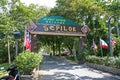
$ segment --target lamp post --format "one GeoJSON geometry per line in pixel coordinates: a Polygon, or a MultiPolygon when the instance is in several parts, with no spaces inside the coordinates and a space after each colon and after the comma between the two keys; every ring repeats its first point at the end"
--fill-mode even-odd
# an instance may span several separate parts
{"type": "MultiPolygon", "coordinates": [[[[108,19],[108,23],[107,21],[108,25],[108,30],[109,42],[110,52],[110,56],[113,57],[113,52],[111,40],[111,30],[112,26],[111,28],[111,23],[110,23],[112,18],[113,20],[114,18],[114,22],[117,21],[116,17],[114,16],[110,16],[108,19]]],[[[117,35],[119,35],[118,27],[116,27],[117,29],[117,35]]]]}
{"type": "Polygon", "coordinates": [[[20,37],[20,32],[14,32],[14,36],[16,44],[16,50],[15,54],[17,57],[18,53],[18,40],[20,37]]]}
{"type": "Polygon", "coordinates": [[[118,19],[118,25],[116,26],[117,30],[117,37],[119,37],[120,36],[119,31],[120,23],[120,19],[118,19]]]}

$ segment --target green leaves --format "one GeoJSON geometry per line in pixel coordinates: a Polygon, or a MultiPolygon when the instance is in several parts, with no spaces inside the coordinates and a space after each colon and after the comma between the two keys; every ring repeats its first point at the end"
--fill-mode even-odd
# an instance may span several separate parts
{"type": "MultiPolygon", "coordinates": [[[[65,0],[67,1],[63,0],[57,0],[57,6],[51,9],[50,11],[50,15],[53,15],[62,16],[69,19],[73,20],[78,23],[81,24],[84,22],[86,23],[91,30],[92,31],[88,34],[87,38],[87,42],[86,42],[89,48],[90,47],[93,45],[91,44],[93,37],[99,46],[99,39],[100,37],[107,41],[108,42],[109,42],[108,39],[108,26],[106,22],[106,21],[110,15],[115,15],[118,19],[120,16],[120,12],[119,8],[120,6],[120,1],[116,0],[65,0]],[[103,19],[102,17],[101,19],[101,15],[104,15],[103,19]]],[[[98,56],[100,52],[100,49],[99,48],[98,53],[99,51],[98,56]]]]}
{"type": "Polygon", "coordinates": [[[37,53],[33,53],[33,52],[26,51],[26,52],[19,53],[19,54],[16,58],[15,65],[17,65],[19,69],[22,74],[30,74],[33,69],[37,67],[42,60],[43,56],[37,53]]]}
{"type": "Polygon", "coordinates": [[[90,56],[86,56],[86,62],[91,63],[99,64],[102,65],[109,66],[115,68],[120,68],[120,57],[112,57],[106,56],[108,57],[102,57],[90,56]]]}
{"type": "Polygon", "coordinates": [[[14,54],[15,52],[15,43],[14,45],[15,41],[13,36],[13,32],[15,31],[19,31],[21,34],[21,39],[19,41],[19,52],[22,52],[23,48],[23,44],[24,34],[25,25],[30,21],[31,21],[31,20],[35,22],[40,18],[47,14],[50,11],[45,7],[41,6],[32,4],[28,6],[27,6],[24,4],[19,1],[21,0],[0,0],[0,7],[2,11],[0,14],[0,40],[1,41],[0,44],[1,42],[0,51],[1,51],[0,54],[4,54],[1,56],[0,57],[2,59],[7,59],[7,55],[6,57],[7,52],[6,47],[7,49],[7,40],[10,40],[10,50],[12,54],[13,52],[12,56],[16,55],[14,54]],[[7,36],[9,36],[12,38],[7,38],[7,36]]]}

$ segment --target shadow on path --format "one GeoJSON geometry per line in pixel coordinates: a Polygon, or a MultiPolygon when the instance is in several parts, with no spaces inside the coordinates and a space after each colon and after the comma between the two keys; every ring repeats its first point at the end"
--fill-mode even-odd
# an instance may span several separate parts
{"type": "Polygon", "coordinates": [[[40,66],[40,73],[41,75],[40,80],[119,80],[117,79],[116,79],[109,74],[107,73],[101,72],[103,71],[98,71],[88,67],[84,64],[80,65],[74,63],[70,63],[72,62],[65,60],[67,59],[61,58],[63,59],[59,58],[58,58],[50,56],[46,55],[48,56],[44,56],[43,60],[40,66]]]}

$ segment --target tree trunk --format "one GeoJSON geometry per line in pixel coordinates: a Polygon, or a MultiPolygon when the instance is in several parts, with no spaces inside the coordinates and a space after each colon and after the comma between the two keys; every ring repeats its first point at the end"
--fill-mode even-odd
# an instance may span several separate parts
{"type": "Polygon", "coordinates": [[[79,46],[78,53],[79,55],[80,51],[81,53],[84,47],[85,39],[84,37],[80,37],[79,39],[79,43],[78,48],[79,46]]]}
{"type": "Polygon", "coordinates": [[[10,50],[9,39],[8,42],[8,61],[10,65],[11,63],[11,61],[10,50]]]}

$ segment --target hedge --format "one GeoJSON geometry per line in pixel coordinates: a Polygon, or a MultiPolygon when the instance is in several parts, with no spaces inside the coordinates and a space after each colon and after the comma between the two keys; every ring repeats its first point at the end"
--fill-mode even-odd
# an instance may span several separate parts
{"type": "Polygon", "coordinates": [[[104,57],[90,56],[86,56],[86,59],[85,57],[86,62],[98,64],[112,67],[116,68],[120,68],[120,57],[104,57]]]}

